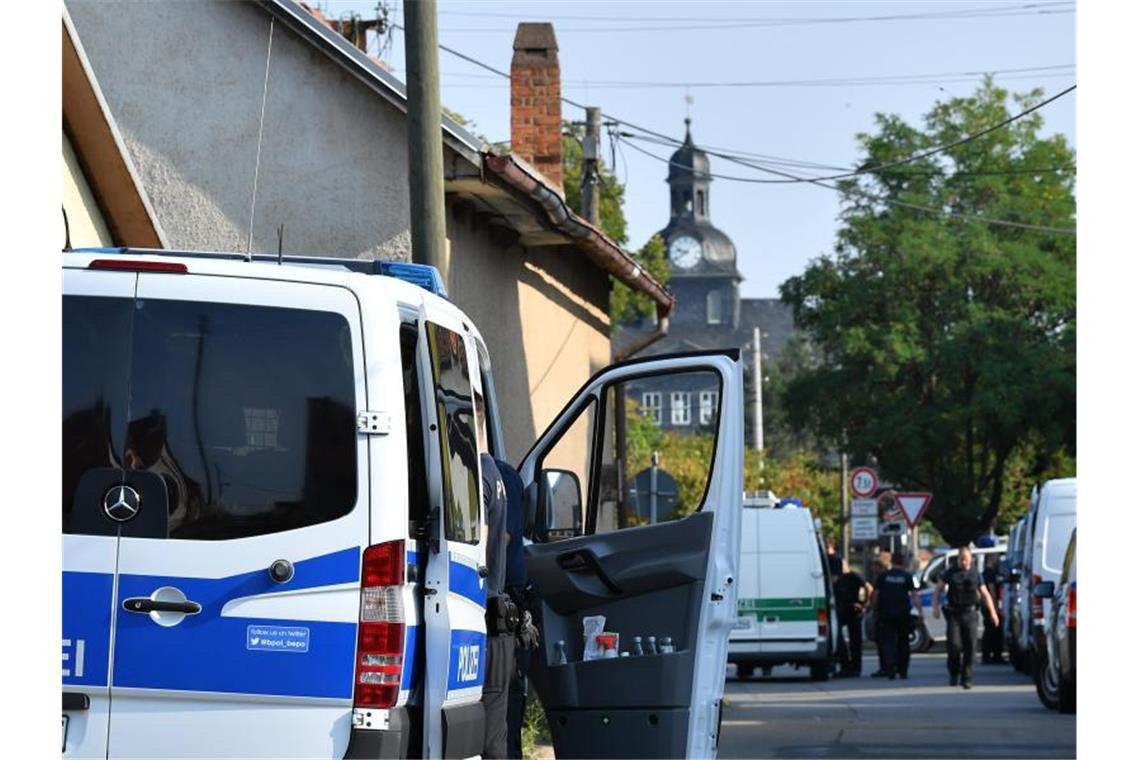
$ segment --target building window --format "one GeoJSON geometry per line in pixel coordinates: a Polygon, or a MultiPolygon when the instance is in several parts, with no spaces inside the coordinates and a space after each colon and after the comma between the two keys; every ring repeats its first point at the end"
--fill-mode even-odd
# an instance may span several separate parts
{"type": "Polygon", "coordinates": [[[660,425],[661,421],[661,392],[646,392],[642,394],[642,413],[655,424],[660,425]]]}
{"type": "Polygon", "coordinates": [[[717,391],[701,391],[699,395],[699,422],[702,426],[711,424],[716,418],[719,395],[717,391]]]}
{"type": "Polygon", "coordinates": [[[718,325],[724,323],[723,292],[719,290],[713,290],[708,293],[706,301],[707,303],[707,324],[714,325],[718,325]]]}
{"type": "Polygon", "coordinates": [[[686,426],[691,424],[690,401],[690,394],[687,392],[671,392],[671,423],[676,426],[686,426]]]}
{"type": "Polygon", "coordinates": [[[697,213],[701,215],[705,215],[705,195],[704,191],[697,191],[696,195],[697,201],[697,213]]]}

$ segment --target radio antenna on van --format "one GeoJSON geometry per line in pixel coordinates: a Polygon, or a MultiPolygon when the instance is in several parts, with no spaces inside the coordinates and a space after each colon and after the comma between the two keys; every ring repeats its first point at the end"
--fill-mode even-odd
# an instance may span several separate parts
{"type": "Polygon", "coordinates": [[[280,266],[283,262],[283,222],[278,227],[277,244],[278,263],[280,266]]]}
{"type": "Polygon", "coordinates": [[[252,239],[258,179],[267,95],[275,18],[270,16],[270,22],[266,64],[264,77],[257,146],[251,201],[251,206],[247,245],[246,262],[252,261],[252,239]]]}

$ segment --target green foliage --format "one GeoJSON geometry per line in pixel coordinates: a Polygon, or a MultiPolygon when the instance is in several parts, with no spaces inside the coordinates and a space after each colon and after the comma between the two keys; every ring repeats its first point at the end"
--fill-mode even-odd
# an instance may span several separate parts
{"type": "Polygon", "coordinates": [[[812,517],[821,518],[824,535],[839,540],[841,525],[840,502],[841,495],[839,471],[824,464],[819,454],[803,450],[794,451],[781,458],[761,458],[750,448],[746,454],[745,491],[768,490],[782,498],[789,497],[799,498],[812,513],[812,517]],[[758,463],[753,467],[748,467],[751,462],[758,463]]]}
{"type": "MultiPolygon", "coordinates": [[[[656,303],[649,296],[641,292],[633,290],[623,283],[615,279],[612,285],[610,304],[610,312],[611,324],[616,325],[633,320],[638,317],[651,318],[656,312],[656,303]]],[[[670,271],[664,242],[660,236],[654,235],[640,250],[631,254],[641,268],[660,283],[665,284],[669,278],[670,271]]]]}
{"type": "MultiPolygon", "coordinates": [[[[882,476],[902,488],[932,491],[935,497],[927,516],[949,542],[968,541],[992,525],[1003,506],[1024,504],[1029,482],[1047,474],[1069,474],[1075,450],[1075,237],[959,220],[876,201],[879,196],[924,206],[1060,228],[1074,227],[1073,174],[1056,172],[1031,173],[1027,169],[1075,165],[1075,155],[1062,136],[1040,137],[1041,117],[1036,113],[941,155],[841,182],[845,207],[836,250],[781,286],[781,294],[820,353],[820,364],[791,379],[781,393],[792,425],[806,426],[825,438],[843,441],[854,462],[875,461],[882,476]]],[[[867,166],[880,165],[975,133],[1010,116],[1009,95],[987,79],[973,96],[937,103],[919,130],[896,116],[877,116],[878,133],[859,135],[867,166]]],[[[1036,91],[1013,99],[1018,111],[1042,95],[1036,91]]]]}
{"type": "MultiPolygon", "coordinates": [[[[812,452],[820,456],[835,451],[836,446],[817,436],[810,427],[793,424],[791,411],[787,403],[788,386],[794,378],[819,367],[818,353],[803,335],[796,334],[784,347],[779,356],[762,368],[764,373],[763,400],[764,448],[770,455],[778,457],[787,456],[799,451],[812,452]]],[[[750,440],[751,412],[746,421],[746,441],[750,440]]],[[[750,377],[746,376],[745,399],[750,398],[751,388],[747,386],[750,377]]]]}
{"type": "MultiPolygon", "coordinates": [[[[609,169],[599,160],[599,218],[602,231],[618,245],[624,247],[628,244],[627,223],[624,213],[624,188],[609,169]]],[[[563,122],[563,184],[567,205],[578,213],[582,209],[581,188],[583,168],[581,141],[584,135],[584,125],[563,122]]],[[[611,324],[615,326],[639,317],[651,318],[655,312],[655,302],[645,294],[631,289],[616,279],[612,283],[610,310],[611,324]]],[[[665,284],[670,274],[664,242],[655,235],[642,248],[631,255],[641,268],[660,283],[665,284]]]]}
{"type": "Polygon", "coordinates": [[[532,758],[537,756],[537,745],[551,745],[552,739],[545,714],[535,691],[532,687],[528,693],[525,707],[522,730],[522,754],[524,758],[532,758]]]}

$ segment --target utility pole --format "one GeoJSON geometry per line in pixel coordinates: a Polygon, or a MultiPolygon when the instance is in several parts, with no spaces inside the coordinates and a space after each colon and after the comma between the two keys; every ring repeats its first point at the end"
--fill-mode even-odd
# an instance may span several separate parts
{"type": "Polygon", "coordinates": [[[753,339],[752,343],[754,386],[753,402],[754,406],[754,420],[753,439],[754,447],[759,453],[763,448],[763,425],[762,402],[762,384],[763,380],[761,362],[761,339],[759,326],[753,328],[753,339]]]}
{"type": "Polygon", "coordinates": [[[848,488],[848,457],[846,453],[840,453],[841,489],[841,516],[842,551],[843,555],[850,563],[850,512],[848,488]]]}
{"type": "Polygon", "coordinates": [[[414,262],[432,265],[439,270],[445,284],[450,286],[448,249],[446,235],[443,182],[443,162],[438,54],[437,11],[436,0],[418,0],[405,5],[405,29],[408,117],[408,147],[412,256],[414,262]]]}
{"type": "Polygon", "coordinates": [[[600,226],[600,208],[599,185],[600,181],[599,166],[601,119],[601,109],[597,107],[586,107],[586,129],[582,147],[583,166],[581,188],[581,215],[595,227],[600,226]]]}

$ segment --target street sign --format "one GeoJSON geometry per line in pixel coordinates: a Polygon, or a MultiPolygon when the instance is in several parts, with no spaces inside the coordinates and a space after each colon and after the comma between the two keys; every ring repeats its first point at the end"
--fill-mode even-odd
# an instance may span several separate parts
{"type": "Polygon", "coordinates": [[[883,536],[902,535],[905,531],[905,525],[901,522],[890,521],[892,522],[884,522],[879,524],[879,534],[883,536]]]}
{"type": "Polygon", "coordinates": [[[864,498],[869,497],[877,490],[879,483],[878,475],[874,469],[865,466],[856,468],[851,472],[850,479],[850,483],[852,491],[856,497],[864,498]]]}
{"type": "Polygon", "coordinates": [[[908,526],[912,528],[916,526],[932,500],[932,493],[914,492],[912,493],[895,493],[895,500],[896,504],[902,512],[908,526]]]}
{"type": "Polygon", "coordinates": [[[876,500],[872,499],[858,499],[850,501],[851,517],[878,517],[878,506],[876,500]]]}
{"type": "Polygon", "coordinates": [[[877,517],[851,517],[851,540],[876,540],[879,536],[877,517]]]}

